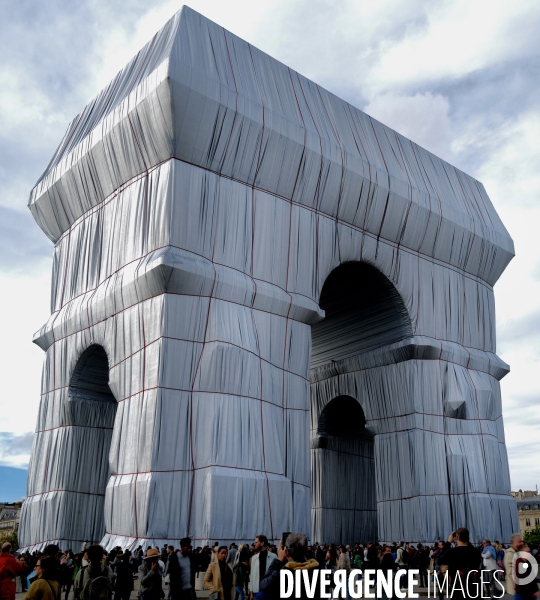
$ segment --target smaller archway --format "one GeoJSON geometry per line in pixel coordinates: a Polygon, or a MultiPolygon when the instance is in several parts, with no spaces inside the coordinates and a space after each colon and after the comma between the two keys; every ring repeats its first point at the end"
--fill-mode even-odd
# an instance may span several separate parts
{"type": "Polygon", "coordinates": [[[328,403],[321,413],[319,419],[317,433],[320,436],[328,437],[329,436],[341,438],[355,438],[367,434],[365,428],[366,420],[363,409],[357,401],[350,396],[343,395],[335,398],[328,403]]]}
{"type": "Polygon", "coordinates": [[[354,541],[376,540],[377,524],[374,460],[374,437],[366,428],[366,420],[363,409],[358,401],[350,396],[343,395],[330,400],[319,416],[316,436],[312,438],[312,462],[313,528],[317,541],[349,543],[354,541]]]}
{"type": "Polygon", "coordinates": [[[94,344],[85,350],[77,361],[70,380],[68,399],[66,406],[69,421],[74,425],[72,432],[73,440],[71,447],[76,456],[68,463],[73,466],[65,476],[71,479],[67,488],[79,491],[80,498],[77,504],[80,508],[78,517],[76,538],[96,542],[100,542],[105,533],[104,516],[105,490],[110,477],[109,454],[117,407],[117,402],[109,387],[109,366],[107,354],[102,346],[94,344]]]}

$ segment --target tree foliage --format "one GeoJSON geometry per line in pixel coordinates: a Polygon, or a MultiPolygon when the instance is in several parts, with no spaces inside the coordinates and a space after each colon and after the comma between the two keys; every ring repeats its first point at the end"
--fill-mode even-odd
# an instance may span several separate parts
{"type": "Polygon", "coordinates": [[[536,528],[530,531],[524,533],[523,538],[524,542],[533,546],[540,547],[540,526],[537,526],[536,528]]]}
{"type": "Polygon", "coordinates": [[[17,531],[12,531],[0,533],[0,545],[8,541],[12,546],[12,550],[15,551],[19,548],[17,531]]]}

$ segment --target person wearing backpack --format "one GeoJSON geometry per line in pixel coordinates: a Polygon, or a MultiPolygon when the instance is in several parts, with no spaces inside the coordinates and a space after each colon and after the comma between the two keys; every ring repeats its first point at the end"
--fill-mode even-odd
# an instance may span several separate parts
{"type": "Polygon", "coordinates": [[[43,555],[37,561],[35,567],[37,578],[34,580],[24,598],[24,600],[61,600],[61,585],[57,580],[57,571],[55,557],[43,555]]]}
{"type": "MultiPolygon", "coordinates": [[[[409,566],[409,544],[407,543],[403,546],[403,542],[399,542],[396,554],[397,560],[398,569],[408,570],[409,566]]],[[[402,575],[400,581],[400,588],[406,587],[406,575],[402,575]]]]}
{"type": "Polygon", "coordinates": [[[74,590],[75,600],[112,600],[113,588],[113,573],[111,568],[103,564],[104,550],[100,545],[93,545],[88,548],[86,553],[89,561],[88,566],[81,568],[78,573],[75,581],[74,590]]]}

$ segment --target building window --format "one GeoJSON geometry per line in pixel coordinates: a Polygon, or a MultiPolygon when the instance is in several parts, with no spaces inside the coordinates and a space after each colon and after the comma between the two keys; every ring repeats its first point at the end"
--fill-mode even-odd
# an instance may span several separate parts
{"type": "Polygon", "coordinates": [[[530,520],[528,517],[525,521],[525,524],[528,528],[530,525],[530,520]]]}
{"type": "Polygon", "coordinates": [[[540,518],[535,518],[535,526],[536,526],[540,525],[540,518]]]}

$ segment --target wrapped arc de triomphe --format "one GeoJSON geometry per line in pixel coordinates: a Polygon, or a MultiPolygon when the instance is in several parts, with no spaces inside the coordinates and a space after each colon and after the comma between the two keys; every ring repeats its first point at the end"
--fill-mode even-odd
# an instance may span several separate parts
{"type": "Polygon", "coordinates": [[[285,530],[306,531],[316,541],[434,541],[459,526],[468,526],[475,542],[486,536],[506,542],[518,526],[516,506],[511,496],[499,383],[509,368],[495,353],[494,285],[513,255],[513,244],[482,184],[192,10],[184,7],[74,120],[31,196],[29,209],[54,246],[52,315],[33,340],[46,352],[39,414],[20,529],[21,546],[37,547],[53,540],[75,549],[86,541],[102,541],[108,547],[155,543],[191,535],[196,543],[252,540],[259,532],[277,540],[285,530]]]}

